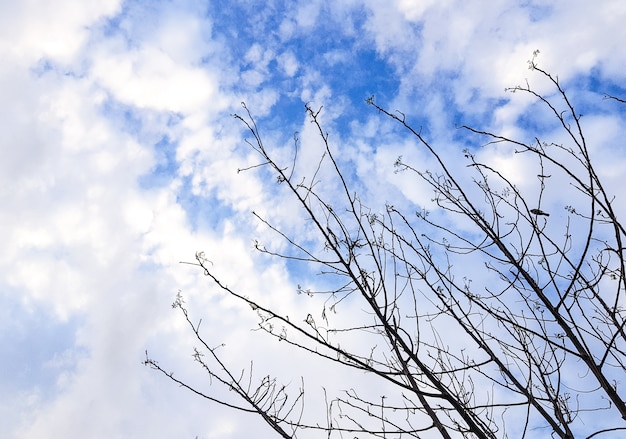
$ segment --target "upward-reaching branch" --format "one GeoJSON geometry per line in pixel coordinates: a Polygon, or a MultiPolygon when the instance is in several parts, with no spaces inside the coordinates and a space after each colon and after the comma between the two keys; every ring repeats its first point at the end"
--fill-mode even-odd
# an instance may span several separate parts
{"type": "Polygon", "coordinates": [[[291,406],[285,403],[289,390],[267,375],[257,387],[246,385],[209,345],[181,307],[203,349],[195,357],[211,378],[228,387],[246,404],[235,408],[259,414],[281,437],[296,437],[297,431],[314,430],[328,435],[350,433],[375,437],[424,437],[425,432],[444,438],[558,437],[563,439],[602,437],[626,430],[626,405],[620,385],[626,360],[624,293],[626,282],[623,241],[626,233],[613,207],[614,200],[595,169],[580,117],[559,81],[532,62],[533,70],[551,81],[559,99],[539,94],[528,85],[511,90],[532,94],[550,113],[571,144],[564,145],[541,141],[539,132],[533,144],[465,126],[467,132],[510,147],[511,158],[531,157],[536,165],[537,185],[534,193],[516,186],[507,170],[499,168],[477,151],[466,149],[467,172],[461,172],[419,131],[412,127],[403,113],[393,113],[371,100],[367,102],[414,137],[434,162],[434,169],[423,170],[401,158],[395,166],[432,188],[437,215],[405,205],[365,205],[366,193],[358,194],[320,121],[320,110],[305,109],[324,146],[316,162],[301,162],[303,146],[296,136],[290,163],[279,163],[275,151],[264,144],[257,123],[244,104],[245,115],[235,115],[253,138],[246,144],[259,154],[259,165],[248,167],[250,171],[265,167],[297,203],[307,223],[305,240],[298,226],[280,228],[269,218],[254,215],[288,245],[284,251],[258,243],[256,248],[265,254],[314,267],[327,279],[324,291],[307,291],[311,296],[324,295],[321,325],[314,317],[316,311],[302,310],[302,317],[291,319],[243,292],[227,287],[201,258],[197,263],[220,291],[249,305],[260,317],[259,329],[293,347],[328,362],[329,367],[364,372],[363,389],[337,390],[330,400],[326,388],[324,420],[309,419],[301,386],[291,406]],[[561,192],[572,191],[576,200],[564,206],[565,216],[555,213],[548,186],[557,181],[561,192]],[[345,302],[342,318],[328,319],[327,309],[336,310],[345,302]],[[368,391],[382,382],[386,396],[368,396],[368,391]],[[320,184],[322,178],[331,180],[331,191],[320,184]],[[595,418],[601,410],[603,423],[599,428],[595,418]],[[286,329],[277,331],[274,322],[286,329]]]}

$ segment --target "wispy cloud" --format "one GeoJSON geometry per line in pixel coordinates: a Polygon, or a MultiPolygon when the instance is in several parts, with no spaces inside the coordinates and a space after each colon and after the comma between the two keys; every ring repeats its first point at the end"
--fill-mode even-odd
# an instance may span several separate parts
{"type": "MultiPolygon", "coordinates": [[[[169,304],[181,289],[215,343],[227,342],[229,359],[243,367],[254,352],[260,356],[259,370],[278,370],[294,378],[314,370],[292,370],[297,361],[262,357],[271,342],[248,330],[256,325],[255,314],[208,288],[201,272],[178,262],[193,260],[195,252],[203,249],[230,285],[283,308],[296,319],[309,304],[295,290],[307,273],[282,261],[269,261],[253,252],[253,239],[273,243],[274,237],[249,214],[252,210],[289,223],[291,204],[267,201],[282,188],[258,172],[236,172],[261,162],[245,144],[245,128],[231,117],[243,100],[258,119],[265,141],[290,164],[294,132],[299,132],[301,161],[314,167],[319,136],[305,118],[304,103],[319,107],[333,146],[352,181],[372,203],[395,202],[428,207],[431,194],[402,174],[394,174],[393,163],[401,155],[420,164],[426,159],[411,141],[366,107],[363,100],[372,95],[390,109],[403,111],[449,155],[465,147],[453,124],[467,121],[523,138],[542,120],[529,118],[530,101],[505,93],[503,88],[534,80],[525,62],[540,48],[540,62],[557,75],[582,104],[600,170],[617,188],[624,173],[623,112],[602,110],[600,80],[619,91],[626,71],[624,8],[621,2],[491,2],[488,6],[456,1],[354,1],[250,2],[30,1],[0,5],[0,127],[3,134],[0,143],[0,296],[1,314],[0,421],[16,437],[246,437],[261,424],[211,406],[156,377],[140,364],[147,347],[165,364],[204,386],[207,378],[191,364],[191,336],[169,304]]],[[[510,153],[491,148],[490,159],[507,169],[522,188],[525,170],[510,162],[510,153]]],[[[285,224],[306,236],[305,224],[285,224]]],[[[558,192],[547,201],[557,204],[558,192]]],[[[542,127],[551,136],[554,127],[542,127]]]]}

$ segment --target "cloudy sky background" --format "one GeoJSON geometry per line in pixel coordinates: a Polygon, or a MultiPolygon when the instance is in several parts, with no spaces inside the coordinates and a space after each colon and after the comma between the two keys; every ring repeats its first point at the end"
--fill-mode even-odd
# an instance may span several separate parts
{"type": "Polygon", "coordinates": [[[277,189],[258,172],[236,172],[259,161],[244,144],[245,128],[230,116],[245,102],[259,122],[266,144],[282,148],[298,130],[303,145],[316,145],[316,134],[305,118],[304,103],[324,107],[322,118],[334,144],[369,201],[408,200],[427,203],[429,196],[392,169],[397,156],[411,154],[412,143],[397,134],[363,102],[371,94],[386,108],[403,110],[447,154],[460,154],[461,145],[455,144],[455,124],[466,123],[528,140],[532,135],[531,100],[503,90],[528,80],[540,90],[545,86],[526,66],[535,49],[540,49],[539,65],[556,74],[581,109],[599,170],[618,189],[626,167],[623,110],[613,102],[601,101],[604,93],[622,93],[626,72],[626,6],[621,0],[575,1],[338,0],[334,1],[204,1],[28,0],[0,3],[0,231],[0,424],[3,437],[36,438],[183,437],[226,438],[271,437],[271,432],[256,419],[229,412],[196,398],[142,365],[146,348],[166,368],[202,384],[191,357],[192,339],[182,319],[170,306],[179,289],[215,344],[226,343],[228,358],[244,367],[252,356],[256,367],[295,379],[315,369],[292,370],[298,355],[267,355],[259,333],[249,331],[257,323],[254,313],[211,288],[198,270],[179,261],[191,261],[198,250],[204,251],[226,284],[297,314],[304,298],[294,293],[303,273],[289,272],[287,265],[254,254],[253,239],[272,239],[251,215],[252,210],[288,220],[293,206],[270,199],[277,189]]]}

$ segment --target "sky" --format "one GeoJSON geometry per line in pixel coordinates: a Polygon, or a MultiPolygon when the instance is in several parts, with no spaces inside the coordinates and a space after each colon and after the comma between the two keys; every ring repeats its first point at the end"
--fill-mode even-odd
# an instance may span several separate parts
{"type": "MultiPolygon", "coordinates": [[[[268,243],[277,238],[253,217],[252,211],[271,216],[286,227],[301,228],[292,203],[275,201],[278,190],[262,171],[236,172],[260,162],[244,141],[250,136],[232,113],[244,114],[243,101],[257,120],[266,144],[285,150],[298,131],[305,162],[320,141],[303,107],[322,108],[321,119],[351,178],[370,203],[427,203],[432,194],[393,171],[396,157],[410,154],[414,145],[364,102],[371,95],[383,107],[401,111],[453,162],[463,147],[455,136],[456,125],[467,124],[529,140],[544,122],[528,97],[505,92],[505,88],[529,82],[541,92],[550,90],[527,66],[536,49],[540,66],[555,74],[585,114],[584,122],[598,168],[610,187],[619,188],[626,168],[624,109],[602,99],[605,93],[626,95],[626,5],[622,0],[515,1],[399,0],[213,1],[25,0],[0,3],[0,246],[0,428],[7,438],[152,438],[156,437],[221,438],[273,437],[272,432],[254,417],[228,411],[185,391],[142,364],[146,350],[165,368],[204,386],[207,380],[192,359],[193,335],[171,304],[179,291],[215,346],[224,342],[227,359],[244,368],[253,357],[257,368],[297,380],[300,375],[310,376],[313,389],[324,365],[296,363],[298,353],[275,355],[276,344],[255,331],[256,313],[212,287],[201,271],[186,263],[202,250],[226,284],[295,315],[306,309],[296,285],[312,282],[305,271],[253,251],[255,238],[268,243]]],[[[504,167],[513,166],[504,152],[492,151],[504,167]]],[[[524,184],[524,169],[511,168],[511,174],[524,184]]],[[[559,204],[558,193],[546,202],[559,204]]]]}

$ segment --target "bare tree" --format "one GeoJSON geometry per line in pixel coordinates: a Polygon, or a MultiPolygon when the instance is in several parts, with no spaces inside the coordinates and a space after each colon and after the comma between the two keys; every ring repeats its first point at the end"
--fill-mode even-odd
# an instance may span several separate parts
{"type": "Polygon", "coordinates": [[[308,420],[304,404],[304,383],[297,389],[284,388],[276,377],[255,378],[251,370],[244,376],[222,361],[219,350],[212,347],[190,318],[180,295],[173,306],[181,310],[201,345],[194,357],[214,381],[238,395],[239,403],[217,399],[175,378],[146,354],[146,364],[168,375],[173,380],[212,401],[261,416],[280,437],[291,438],[309,429],[330,437],[557,438],[616,438],[626,434],[625,371],[626,350],[624,296],[626,286],[625,231],[616,214],[613,195],[606,190],[594,166],[579,115],[556,77],[538,67],[533,59],[529,67],[553,86],[551,95],[538,94],[529,84],[509,90],[531,95],[559,126],[562,142],[554,143],[537,138],[529,143],[466,126],[458,128],[483,144],[513,150],[514,156],[534,163],[533,190],[518,188],[509,173],[492,165],[477,148],[463,151],[467,173],[459,172],[400,112],[390,112],[369,98],[368,104],[400,125],[436,163],[436,168],[424,170],[400,157],[395,164],[397,172],[406,172],[431,189],[438,212],[394,206],[367,206],[352,187],[320,122],[320,111],[305,107],[326,148],[309,175],[297,171],[299,143],[295,138],[292,161],[278,164],[270,148],[265,147],[257,124],[244,104],[244,115],[235,115],[253,136],[247,144],[259,154],[260,161],[299,204],[318,240],[300,239],[257,214],[258,219],[289,244],[285,253],[258,243],[258,251],[316,267],[332,288],[305,293],[326,296],[321,314],[288,318],[222,283],[202,253],[197,255],[197,264],[218,289],[250,305],[261,317],[259,327],[274,337],[336,365],[366,373],[365,384],[386,386],[386,396],[375,398],[364,387],[326,395],[325,419],[308,420]],[[342,196],[329,199],[320,181],[321,170],[330,170],[342,196]],[[555,213],[544,201],[551,189],[560,191],[563,211],[555,213]],[[346,299],[359,304],[340,312],[352,314],[350,319],[328,318],[346,299]]]}

